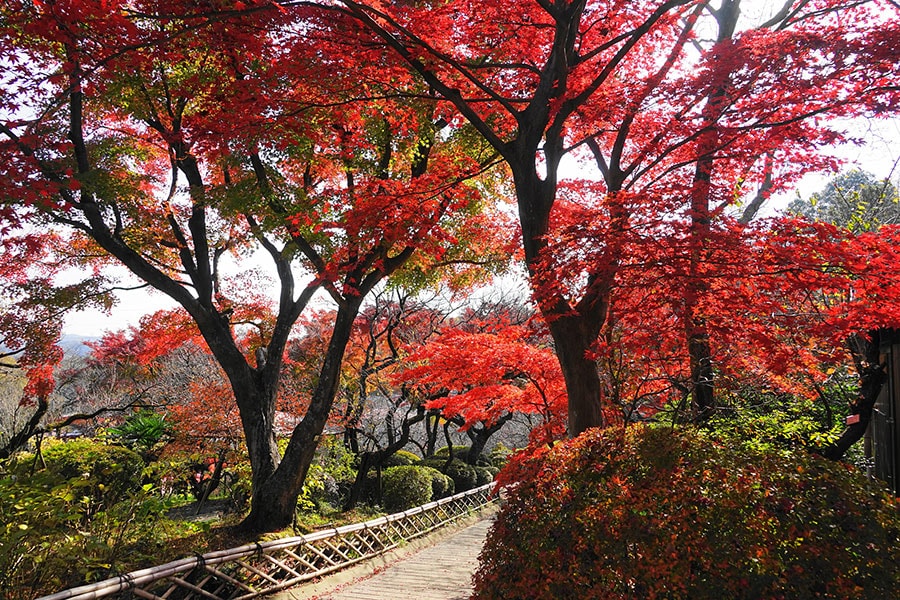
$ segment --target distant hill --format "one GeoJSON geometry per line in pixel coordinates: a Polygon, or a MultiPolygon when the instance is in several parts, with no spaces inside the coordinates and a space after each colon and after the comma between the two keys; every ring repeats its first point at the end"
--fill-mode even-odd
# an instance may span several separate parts
{"type": "MultiPolygon", "coordinates": [[[[92,351],[86,343],[97,341],[101,338],[94,336],[89,336],[70,334],[63,334],[60,339],[59,345],[63,350],[66,355],[82,356],[86,356],[92,351]]],[[[9,350],[0,343],[0,352],[5,352],[9,350]]]]}
{"type": "Polygon", "coordinates": [[[91,350],[86,344],[90,342],[98,341],[100,337],[69,334],[62,334],[60,341],[60,346],[67,355],[85,356],[89,354],[91,350]]]}

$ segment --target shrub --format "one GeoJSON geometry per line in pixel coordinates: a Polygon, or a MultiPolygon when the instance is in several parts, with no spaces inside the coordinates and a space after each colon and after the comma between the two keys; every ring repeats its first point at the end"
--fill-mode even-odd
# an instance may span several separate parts
{"type": "Polygon", "coordinates": [[[144,462],[140,455],[127,448],[116,445],[108,445],[84,438],[62,442],[49,442],[45,444],[42,453],[48,470],[66,480],[84,479],[88,483],[87,490],[94,501],[109,505],[113,504],[130,492],[140,489],[144,462]]]}
{"type": "Polygon", "coordinates": [[[449,477],[441,472],[437,469],[430,467],[419,467],[424,471],[428,472],[431,477],[432,489],[432,499],[435,500],[453,495],[455,489],[453,480],[449,477]]]}
{"type": "Polygon", "coordinates": [[[421,460],[418,456],[410,452],[403,450],[399,450],[387,459],[384,464],[385,467],[406,466],[419,463],[421,460]]]}
{"type": "Polygon", "coordinates": [[[145,409],[129,415],[121,425],[108,429],[107,434],[109,438],[139,453],[148,463],[155,459],[161,447],[172,434],[172,426],[166,421],[165,416],[150,410],[145,409]]]}
{"type": "Polygon", "coordinates": [[[79,477],[64,482],[60,476],[47,470],[39,471],[26,478],[4,472],[4,466],[0,466],[0,597],[15,600],[33,598],[66,588],[106,578],[117,572],[127,571],[130,561],[145,559],[159,549],[154,543],[161,538],[158,525],[166,508],[165,504],[153,496],[149,485],[126,494],[121,502],[99,511],[85,494],[91,483],[79,477]]]}
{"type": "Polygon", "coordinates": [[[454,487],[456,492],[462,492],[475,488],[478,478],[476,468],[458,459],[454,459],[441,470],[454,481],[454,487]]]}
{"type": "Polygon", "coordinates": [[[531,473],[508,491],[508,501],[500,511],[480,558],[475,599],[640,598],[892,598],[900,584],[900,517],[895,502],[842,464],[830,463],[805,454],[749,449],[732,441],[718,441],[694,432],[635,426],[627,430],[593,430],[560,445],[524,467],[522,473],[531,473]]]}
{"type": "Polygon", "coordinates": [[[433,457],[431,458],[422,459],[417,465],[430,467],[438,470],[442,472],[447,464],[446,458],[437,458],[433,457]]]}
{"type": "Polygon", "coordinates": [[[384,508],[390,512],[398,512],[427,503],[432,499],[432,476],[427,469],[411,465],[405,466],[392,467],[383,471],[382,476],[384,508]]]}
{"type": "Polygon", "coordinates": [[[815,451],[835,441],[844,428],[844,411],[833,411],[831,423],[818,413],[820,405],[826,402],[791,397],[785,398],[771,394],[760,394],[746,397],[750,392],[746,391],[738,399],[737,408],[730,411],[721,411],[712,419],[705,424],[705,428],[712,430],[717,438],[732,438],[756,445],[760,450],[799,449],[804,448],[815,451]]]}
{"type": "Polygon", "coordinates": [[[516,451],[498,443],[490,452],[488,456],[492,465],[496,468],[501,468],[505,466],[509,459],[509,457],[516,451]]]}
{"type": "Polygon", "coordinates": [[[302,512],[306,512],[317,511],[325,500],[329,479],[333,480],[322,467],[316,464],[311,464],[308,471],[300,494],[297,501],[297,509],[302,512]]]}
{"type": "Polygon", "coordinates": [[[474,487],[479,487],[492,482],[497,471],[490,467],[475,466],[474,468],[476,475],[476,482],[474,487]]]}
{"type": "MultiPolygon", "coordinates": [[[[463,445],[454,445],[453,448],[454,459],[462,459],[468,454],[470,447],[463,445]]],[[[445,446],[438,449],[435,453],[435,457],[445,458],[449,456],[449,446],[445,446]]]]}

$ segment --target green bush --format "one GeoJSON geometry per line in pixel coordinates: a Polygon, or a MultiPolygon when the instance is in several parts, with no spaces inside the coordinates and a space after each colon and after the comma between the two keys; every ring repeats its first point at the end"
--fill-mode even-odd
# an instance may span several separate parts
{"type": "Polygon", "coordinates": [[[475,466],[474,468],[476,475],[476,482],[474,487],[479,487],[492,482],[497,471],[490,467],[475,466]]]}
{"type": "Polygon", "coordinates": [[[729,411],[721,411],[703,426],[712,431],[716,437],[733,439],[757,446],[760,450],[799,449],[804,448],[815,451],[835,441],[844,428],[844,416],[842,412],[834,411],[829,421],[819,414],[822,402],[791,397],[785,398],[771,394],[760,393],[747,397],[750,393],[746,390],[735,402],[736,408],[729,411]]]}
{"type": "Polygon", "coordinates": [[[843,464],[827,462],[804,453],[775,452],[749,448],[732,440],[719,441],[695,432],[636,426],[628,429],[590,431],[521,466],[522,480],[510,490],[483,550],[476,579],[475,599],[582,599],[657,598],[697,600],[727,598],[890,598],[900,589],[900,519],[896,502],[843,464]]]}
{"type": "Polygon", "coordinates": [[[388,458],[384,463],[384,467],[407,466],[419,463],[421,460],[418,456],[410,452],[403,450],[399,450],[388,458]]]}
{"type": "Polygon", "coordinates": [[[431,458],[422,459],[417,465],[430,467],[438,470],[442,472],[448,462],[446,458],[435,458],[433,457],[431,458]]]}
{"type": "Polygon", "coordinates": [[[454,483],[452,479],[433,467],[419,467],[431,475],[432,491],[432,499],[435,500],[453,495],[454,491],[454,483]]]}
{"type": "Polygon", "coordinates": [[[51,441],[44,444],[42,454],[48,470],[66,480],[82,479],[88,483],[86,491],[94,501],[109,505],[116,503],[128,493],[141,489],[144,462],[140,455],[129,449],[118,445],[109,445],[86,438],[63,442],[51,441]]]}
{"type": "Polygon", "coordinates": [[[456,492],[462,492],[475,488],[478,480],[478,476],[475,467],[466,463],[459,459],[454,459],[441,470],[454,481],[454,487],[456,492]]]}
{"type": "Polygon", "coordinates": [[[390,512],[398,512],[427,503],[432,499],[432,476],[426,468],[410,465],[387,468],[383,471],[382,476],[384,508],[390,512]]]}
{"type": "Polygon", "coordinates": [[[167,506],[153,495],[149,485],[127,493],[119,503],[100,510],[89,496],[91,485],[88,480],[76,477],[66,481],[48,470],[38,471],[25,478],[9,473],[17,471],[14,465],[0,466],[0,597],[10,600],[28,599],[109,577],[118,572],[126,571],[134,562],[155,554],[154,540],[161,539],[158,526],[167,506]]]}
{"type": "MultiPolygon", "coordinates": [[[[454,459],[464,459],[470,449],[468,446],[462,445],[454,445],[453,448],[454,459]]],[[[449,446],[444,446],[438,449],[437,449],[434,456],[441,458],[447,458],[449,455],[449,446]]]]}
{"type": "Polygon", "coordinates": [[[503,468],[509,460],[509,456],[513,454],[516,451],[501,444],[497,444],[490,452],[488,456],[492,465],[496,468],[503,468]]]}

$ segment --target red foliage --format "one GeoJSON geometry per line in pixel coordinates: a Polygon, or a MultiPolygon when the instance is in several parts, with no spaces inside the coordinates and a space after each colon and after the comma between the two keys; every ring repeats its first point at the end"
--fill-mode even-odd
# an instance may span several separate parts
{"type": "Polygon", "coordinates": [[[490,426],[507,413],[537,414],[541,423],[531,432],[535,443],[549,443],[565,434],[565,400],[564,385],[558,361],[550,349],[530,344],[523,337],[529,332],[525,326],[493,326],[492,331],[474,332],[457,329],[447,330],[407,356],[407,362],[416,365],[403,370],[396,378],[421,390],[424,396],[435,398],[427,402],[426,408],[440,409],[447,417],[461,416],[465,422],[463,429],[477,423],[490,426]]]}

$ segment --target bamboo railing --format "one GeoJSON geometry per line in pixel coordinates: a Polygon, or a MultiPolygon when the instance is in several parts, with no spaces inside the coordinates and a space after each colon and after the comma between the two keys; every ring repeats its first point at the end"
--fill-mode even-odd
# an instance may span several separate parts
{"type": "Polygon", "coordinates": [[[92,600],[102,598],[139,598],[149,600],[184,600],[195,598],[210,600],[243,600],[273,593],[330,573],[389,551],[404,543],[463,517],[493,501],[491,494],[493,483],[399,513],[364,522],[300,536],[252,544],[179,560],[45,596],[37,600],[92,600]]]}

